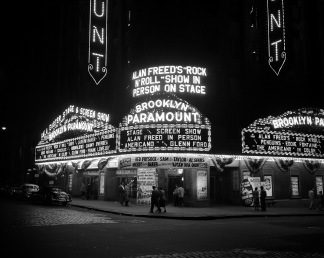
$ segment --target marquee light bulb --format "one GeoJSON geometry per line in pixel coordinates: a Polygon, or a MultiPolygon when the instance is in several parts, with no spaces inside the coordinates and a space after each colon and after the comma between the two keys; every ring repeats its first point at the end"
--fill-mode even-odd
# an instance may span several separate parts
{"type": "Polygon", "coordinates": [[[92,36],[93,40],[91,41],[96,42],[96,36],[97,36],[101,44],[104,44],[104,28],[101,29],[101,35],[100,35],[98,30],[96,26],[93,26],[93,38],[92,36]]]}
{"type": "Polygon", "coordinates": [[[97,11],[97,0],[94,0],[93,13],[98,17],[103,17],[104,13],[105,15],[104,11],[105,7],[104,6],[104,0],[101,4],[101,14],[98,14],[97,11]]]}

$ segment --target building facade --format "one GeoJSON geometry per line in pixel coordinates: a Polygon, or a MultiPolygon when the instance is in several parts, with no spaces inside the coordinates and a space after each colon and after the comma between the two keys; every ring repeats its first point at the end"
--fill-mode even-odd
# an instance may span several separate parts
{"type": "MultiPolygon", "coordinates": [[[[175,184],[183,184],[186,192],[186,204],[192,206],[204,206],[216,203],[245,204],[250,205],[250,191],[253,186],[266,186],[269,202],[278,205],[285,203],[303,203],[309,189],[315,186],[318,193],[322,188],[323,175],[321,149],[322,131],[317,128],[316,119],[321,119],[321,107],[324,81],[323,6],[323,1],[238,1],[187,1],[185,6],[181,2],[167,1],[160,3],[149,1],[92,1],[90,5],[84,3],[79,6],[83,11],[79,19],[79,36],[89,40],[78,45],[80,51],[78,67],[89,67],[75,73],[77,95],[70,100],[69,94],[60,93],[64,103],[76,101],[76,105],[90,108],[97,116],[99,110],[111,114],[108,123],[111,129],[96,129],[86,132],[80,129],[42,140],[36,147],[36,163],[41,179],[43,174],[45,183],[63,183],[73,195],[78,196],[82,181],[90,184],[93,197],[105,200],[114,200],[118,199],[117,188],[121,181],[132,182],[132,197],[141,204],[141,192],[146,191],[154,184],[166,188],[169,202],[175,184]],[[289,124],[280,114],[292,112],[295,116],[292,121],[302,121],[305,112],[311,112],[312,123],[306,129],[295,122],[294,126],[279,128],[276,123],[289,124]],[[72,141],[70,148],[81,145],[80,149],[66,150],[61,146],[61,157],[53,150],[53,157],[48,157],[47,146],[61,145],[72,141]],[[96,133],[114,134],[114,145],[105,141],[101,147],[96,133]],[[94,140],[77,145],[77,137],[94,140]],[[269,137],[264,139],[252,137],[252,133],[269,137]],[[96,76],[90,66],[100,68],[96,76]],[[295,134],[299,134],[305,141],[297,140],[295,134]],[[84,151],[73,156],[72,151],[84,151]],[[315,48],[318,54],[312,54],[315,48]]],[[[63,120],[63,114],[44,135],[49,135],[71,121],[63,120]]],[[[79,121],[98,119],[74,110],[75,119],[79,121]]]]}

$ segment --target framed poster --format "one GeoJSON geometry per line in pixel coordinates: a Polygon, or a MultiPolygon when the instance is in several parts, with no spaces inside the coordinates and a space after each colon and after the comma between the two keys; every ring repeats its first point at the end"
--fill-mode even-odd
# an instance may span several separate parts
{"type": "Polygon", "coordinates": [[[198,169],[197,174],[197,200],[207,200],[208,197],[207,192],[207,171],[201,170],[200,172],[198,169]]]}
{"type": "Polygon", "coordinates": [[[153,185],[158,186],[158,178],[157,173],[155,168],[138,168],[137,173],[137,204],[150,205],[151,203],[152,187],[153,185]]]}
{"type": "Polygon", "coordinates": [[[250,171],[248,170],[243,170],[242,173],[243,179],[248,179],[246,178],[250,177],[250,171]]]}
{"type": "Polygon", "coordinates": [[[253,201],[253,197],[252,193],[253,191],[252,186],[249,180],[246,178],[247,179],[243,179],[241,183],[241,194],[242,202],[244,206],[248,206],[252,205],[253,201]]]}
{"type": "Polygon", "coordinates": [[[273,185],[272,176],[270,175],[265,175],[264,178],[264,190],[266,191],[267,195],[267,197],[273,197],[273,185]]]}
{"type": "Polygon", "coordinates": [[[316,190],[317,196],[321,190],[322,194],[323,192],[323,177],[321,176],[316,176],[316,190]]]}
{"type": "Polygon", "coordinates": [[[105,179],[104,173],[100,173],[100,188],[99,193],[100,195],[104,195],[104,177],[105,179]]]}
{"type": "Polygon", "coordinates": [[[292,193],[291,191],[292,197],[298,197],[300,196],[299,187],[299,176],[291,176],[291,187],[292,193]]]}
{"type": "Polygon", "coordinates": [[[249,177],[247,178],[251,185],[252,189],[252,192],[255,188],[255,187],[259,188],[257,189],[260,190],[261,182],[261,181],[260,177],[249,177]]]}
{"type": "MultiPolygon", "coordinates": [[[[259,195],[260,197],[260,191],[261,181],[260,177],[249,177],[247,178],[250,183],[250,184],[252,188],[252,198],[253,196],[253,192],[256,187],[258,188],[259,195]]],[[[255,205],[254,204],[254,198],[251,199],[253,199],[253,203],[252,201],[251,206],[255,205]]]]}

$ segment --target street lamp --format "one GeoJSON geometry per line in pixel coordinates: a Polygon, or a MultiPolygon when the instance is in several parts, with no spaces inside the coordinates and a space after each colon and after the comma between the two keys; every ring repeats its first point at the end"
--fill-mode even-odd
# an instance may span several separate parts
{"type": "Polygon", "coordinates": [[[29,169],[28,168],[27,172],[26,176],[27,174],[25,181],[27,182],[25,183],[30,183],[30,176],[32,171],[33,170],[29,169]]]}

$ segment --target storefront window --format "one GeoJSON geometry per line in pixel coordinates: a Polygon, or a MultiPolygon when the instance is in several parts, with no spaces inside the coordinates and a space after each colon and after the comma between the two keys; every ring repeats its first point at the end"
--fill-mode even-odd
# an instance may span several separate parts
{"type": "Polygon", "coordinates": [[[298,197],[300,196],[299,187],[299,176],[291,176],[291,181],[292,197],[298,197]]]}

